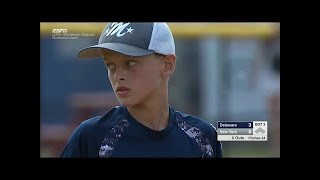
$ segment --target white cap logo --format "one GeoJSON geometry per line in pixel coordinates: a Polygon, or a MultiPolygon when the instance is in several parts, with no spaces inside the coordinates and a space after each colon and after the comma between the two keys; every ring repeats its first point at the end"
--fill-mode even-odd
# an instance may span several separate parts
{"type": "Polygon", "coordinates": [[[127,28],[126,27],[131,23],[124,23],[126,24],[120,23],[112,23],[105,32],[106,36],[112,35],[116,34],[117,37],[121,37],[127,33],[133,33],[131,32],[135,29],[130,28],[132,27],[127,28]],[[126,28],[126,32],[121,32],[126,28]]]}

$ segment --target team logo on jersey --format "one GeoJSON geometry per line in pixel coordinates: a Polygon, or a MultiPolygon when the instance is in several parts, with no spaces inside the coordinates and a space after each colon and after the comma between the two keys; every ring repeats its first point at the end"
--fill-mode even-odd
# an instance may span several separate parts
{"type": "Polygon", "coordinates": [[[100,148],[99,155],[100,157],[104,156],[109,155],[111,154],[114,148],[106,144],[106,145],[101,146],[100,148]]]}
{"type": "Polygon", "coordinates": [[[121,22],[119,23],[112,23],[106,30],[104,34],[106,35],[104,36],[115,35],[118,37],[121,37],[128,33],[132,34],[133,29],[131,27],[127,27],[131,24],[129,23],[125,23],[125,24],[121,22]]]}

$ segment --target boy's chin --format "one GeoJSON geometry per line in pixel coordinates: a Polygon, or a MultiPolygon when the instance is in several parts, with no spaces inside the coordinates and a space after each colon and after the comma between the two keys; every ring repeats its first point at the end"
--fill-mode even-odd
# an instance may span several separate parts
{"type": "Polygon", "coordinates": [[[120,100],[121,105],[128,107],[130,107],[135,105],[137,104],[133,102],[128,100],[120,100]]]}

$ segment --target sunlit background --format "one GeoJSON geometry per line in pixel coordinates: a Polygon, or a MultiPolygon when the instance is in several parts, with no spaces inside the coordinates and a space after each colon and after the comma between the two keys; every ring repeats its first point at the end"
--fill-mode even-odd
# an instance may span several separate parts
{"type": "MultiPolygon", "coordinates": [[[[170,81],[169,94],[170,105],[176,110],[195,115],[217,126],[217,121],[268,121],[268,142],[223,142],[224,157],[280,157],[280,23],[168,23],[175,38],[177,61],[176,71],[170,81]]],[[[40,124],[40,157],[59,157],[59,156],[71,133],[81,122],[93,116],[103,115],[109,108],[119,104],[112,90],[102,59],[90,60],[77,60],[77,52],[84,47],[97,44],[100,34],[107,23],[40,23],[40,46],[41,54],[40,64],[40,98],[41,104],[40,111],[41,115],[40,124]],[[53,39],[53,29],[65,29],[74,36],[67,39],[53,39]]]]}

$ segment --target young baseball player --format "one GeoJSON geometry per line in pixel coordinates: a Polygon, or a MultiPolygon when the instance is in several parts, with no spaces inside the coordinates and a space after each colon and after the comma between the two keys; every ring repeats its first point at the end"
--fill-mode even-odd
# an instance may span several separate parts
{"type": "Polygon", "coordinates": [[[175,45],[171,31],[166,23],[126,23],[109,23],[105,28],[101,34],[98,44],[81,50],[78,54],[79,58],[103,58],[113,90],[121,104],[108,110],[104,115],[96,117],[83,121],[74,131],[70,137],[60,157],[182,157],[222,157],[222,147],[221,142],[217,141],[217,133],[215,127],[211,124],[197,117],[174,110],[168,103],[168,84],[170,77],[174,73],[176,64],[175,45]]]}

